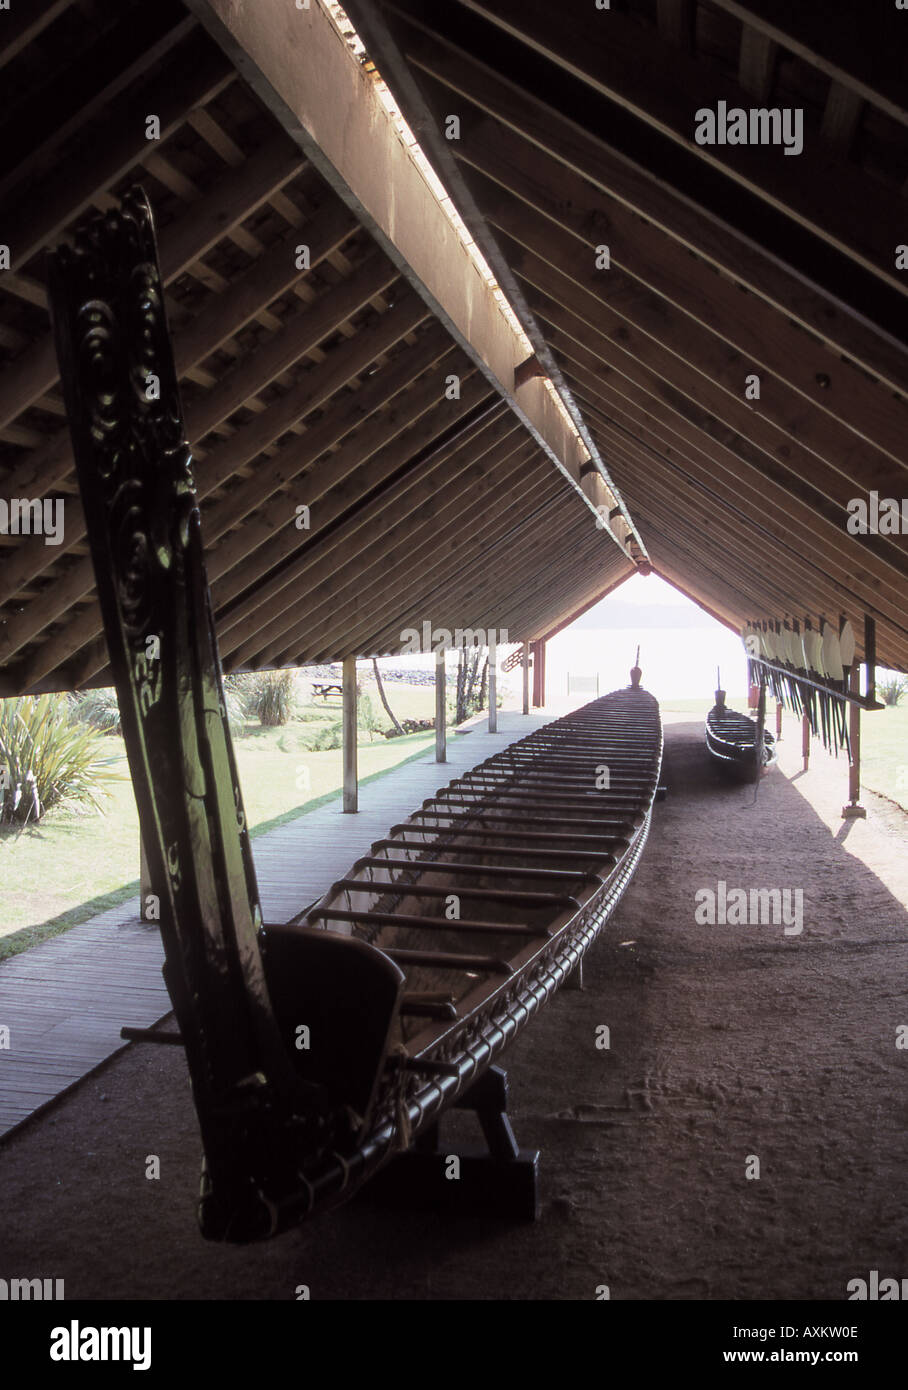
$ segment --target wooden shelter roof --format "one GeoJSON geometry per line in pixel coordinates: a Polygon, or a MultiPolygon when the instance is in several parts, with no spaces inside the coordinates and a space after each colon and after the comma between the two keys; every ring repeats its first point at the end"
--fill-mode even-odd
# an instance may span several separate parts
{"type": "Polygon", "coordinates": [[[864,611],[878,620],[878,658],[903,670],[908,662],[908,535],[849,535],[849,500],[908,495],[907,268],[898,269],[899,247],[908,242],[908,11],[813,0],[614,0],[604,6],[564,0],[351,0],[346,9],[527,326],[541,359],[549,352],[587,422],[605,465],[628,504],[656,569],[737,628],[753,617],[849,617],[858,632],[864,611]],[[729,107],[802,109],[804,152],[792,157],[780,147],[696,144],[697,112],[729,107]],[[596,247],[610,248],[610,270],[596,269],[596,247]],[[760,376],[760,400],[746,399],[749,375],[760,376]],[[444,139],[445,121],[459,117],[459,140],[444,139]]]}
{"type": "Polygon", "coordinates": [[[39,0],[0,14],[0,64],[6,99],[0,155],[0,199],[11,268],[0,272],[0,497],[64,501],[64,540],[0,533],[0,695],[108,683],[107,660],[60,393],[44,289],[44,255],[90,207],[103,209],[136,180],[152,197],[188,432],[193,446],[221,653],[228,671],[398,651],[405,627],[496,627],[524,640],[543,636],[627,577],[642,558],[734,627],[760,616],[876,616],[879,660],[908,670],[907,537],[847,535],[849,498],[907,493],[904,314],[908,275],[896,270],[896,244],[907,241],[904,30],[864,24],[861,42],[822,6],[673,0],[552,7],[541,0],[349,2],[347,11],[527,331],[537,364],[565,393],[579,431],[571,432],[538,381],[515,374],[517,348],[474,290],[458,301],[467,272],[446,248],[435,285],[387,206],[384,223],[361,187],[371,150],[341,169],[320,120],[287,104],[295,70],[276,22],[316,25],[325,13],[298,16],[285,0],[256,0],[254,55],[230,28],[245,12],[226,0],[39,0]],[[695,109],[740,98],[742,104],[804,106],[806,151],[699,147],[691,140],[695,109]],[[591,506],[614,502],[616,537],[598,527],[591,506]],[[744,378],[761,375],[760,401],[745,400],[744,378]],[[460,116],[460,140],[444,140],[445,117],[460,116]],[[595,269],[597,245],[610,246],[611,270],[595,269]],[[461,377],[460,400],[444,396],[449,375],[461,377]],[[310,247],[310,269],[297,268],[298,245],[310,247]]]}

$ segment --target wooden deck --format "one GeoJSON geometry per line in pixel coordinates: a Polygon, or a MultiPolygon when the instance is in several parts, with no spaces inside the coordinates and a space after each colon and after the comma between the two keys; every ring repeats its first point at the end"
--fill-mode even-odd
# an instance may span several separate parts
{"type": "MultiPolygon", "coordinates": [[[[107,911],[68,932],[0,964],[0,1027],[9,1028],[9,1048],[0,1048],[0,1136],[11,1131],[126,1045],[119,1036],[121,1025],[150,1027],[170,1012],[170,1001],[161,976],[163,954],[159,930],[138,920],[138,904],[127,903],[107,911]]],[[[392,824],[403,819],[446,782],[555,717],[553,710],[526,715],[500,710],[498,734],[490,735],[484,720],[465,735],[448,738],[448,764],[436,765],[433,751],[360,788],[360,812],[344,815],[339,798],[253,841],[264,921],[286,922],[316,901],[392,824]]]]}

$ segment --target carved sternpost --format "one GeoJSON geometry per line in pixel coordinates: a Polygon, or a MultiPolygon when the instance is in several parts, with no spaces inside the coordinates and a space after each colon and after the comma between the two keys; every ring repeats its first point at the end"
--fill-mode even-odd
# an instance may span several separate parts
{"type": "Polygon", "coordinates": [[[293,1078],[271,1011],[259,946],[261,916],[249,840],[230,738],[203,556],[199,513],[164,300],[151,210],[142,188],[134,187],[109,212],[89,214],[77,227],[73,241],[49,255],[48,286],[61,377],[100,605],[140,820],[140,829],[166,953],[165,975],[187,1051],[211,1180],[231,1189],[236,1137],[228,1096],[245,1093],[250,1075],[289,1088],[293,1078]]]}

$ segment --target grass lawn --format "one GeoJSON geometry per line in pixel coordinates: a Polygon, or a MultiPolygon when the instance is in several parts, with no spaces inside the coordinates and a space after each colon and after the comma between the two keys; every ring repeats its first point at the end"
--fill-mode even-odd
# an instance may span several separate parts
{"type": "MultiPolygon", "coordinates": [[[[0,832],[0,879],[5,887],[0,904],[0,960],[138,894],[138,818],[122,740],[108,735],[103,741],[110,751],[118,751],[123,780],[115,784],[103,816],[61,810],[49,813],[35,826],[0,832]]],[[[304,743],[321,724],[311,716],[324,712],[313,706],[306,720],[270,730],[253,725],[235,744],[244,802],[253,838],[283,822],[311,810],[339,793],[342,782],[342,755],[339,749],[309,752],[304,743]]],[[[392,739],[362,733],[359,749],[360,781],[367,781],[427,751],[434,743],[434,733],[425,732],[392,739]]],[[[399,718],[423,718],[434,712],[433,688],[389,687],[389,700],[399,718]]],[[[329,706],[322,725],[333,723],[335,714],[329,706]]]]}
{"type": "Polygon", "coordinates": [[[908,811],[908,701],[900,706],[888,707],[884,710],[866,713],[862,717],[862,785],[889,797],[908,811]]]}

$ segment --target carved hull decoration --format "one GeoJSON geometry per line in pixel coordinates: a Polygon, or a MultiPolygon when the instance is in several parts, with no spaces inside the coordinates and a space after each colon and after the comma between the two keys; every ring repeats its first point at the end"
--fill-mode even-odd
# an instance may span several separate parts
{"type": "Polygon", "coordinates": [[[637,687],[608,696],[526,738],[447,788],[383,841],[310,913],[308,926],[263,927],[250,846],[227,722],[201,542],[199,515],[164,307],[151,212],[142,190],[134,189],[116,211],[91,217],[50,259],[49,286],[59,361],[100,601],[152,884],[159,898],[166,980],[186,1051],[205,1154],[199,1221],[207,1237],[245,1243],[283,1231],[314,1211],[343,1199],[464,1092],[580,960],[627,886],[646,839],[661,759],[661,728],[656,700],[637,687]]]}

